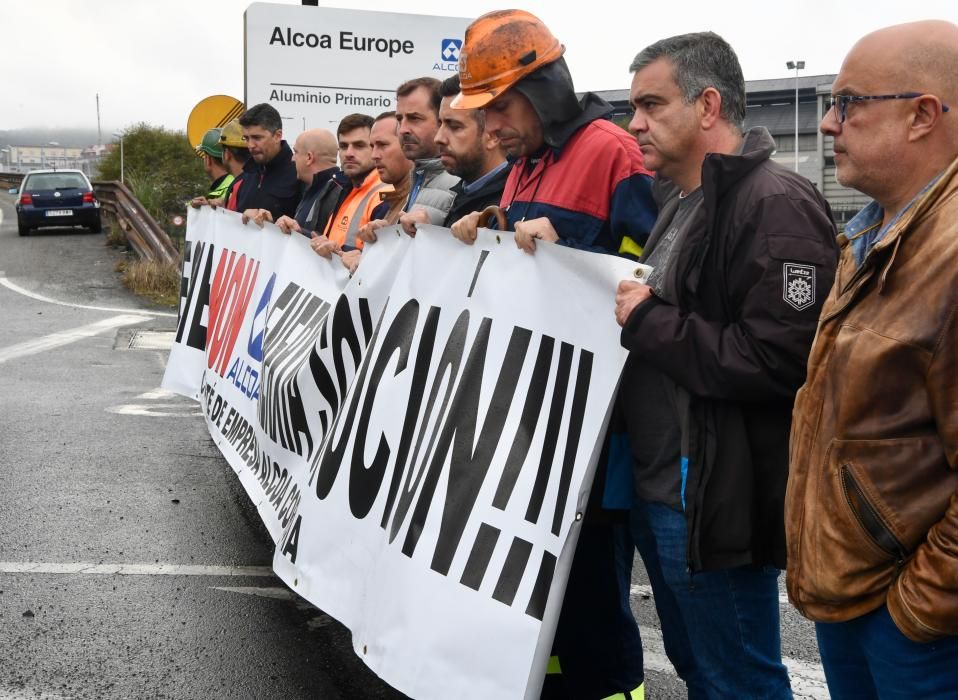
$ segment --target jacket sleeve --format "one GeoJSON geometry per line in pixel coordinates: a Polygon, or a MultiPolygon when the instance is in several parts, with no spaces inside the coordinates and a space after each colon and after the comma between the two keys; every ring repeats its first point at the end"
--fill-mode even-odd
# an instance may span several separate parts
{"type": "MultiPolygon", "coordinates": [[[[958,635],[958,493],[954,493],[942,518],[930,528],[926,538],[905,565],[889,591],[887,605],[890,614],[899,629],[910,639],[920,642],[929,642],[944,636],[958,635]]],[[[958,468],[958,385],[958,308],[952,311],[948,326],[942,335],[927,374],[926,385],[932,412],[947,462],[952,469],[958,468]]]]}
{"type": "Polygon", "coordinates": [[[623,329],[620,340],[625,348],[636,353],[696,396],[733,401],[765,401],[792,397],[804,378],[808,353],[815,333],[819,311],[832,285],[838,254],[834,228],[823,206],[808,200],[776,195],[761,199],[742,221],[734,224],[736,230],[714,233],[711,246],[719,246],[735,237],[732,247],[723,255],[710,254],[705,263],[725,258],[726,271],[704,269],[697,295],[721,295],[727,300],[723,320],[715,320],[683,310],[654,297],[636,307],[623,329]],[[715,280],[726,279],[727,289],[718,289],[715,280]]]}
{"type": "Polygon", "coordinates": [[[657,208],[652,192],[653,177],[643,173],[636,173],[618,183],[613,192],[610,204],[610,225],[614,240],[618,245],[618,253],[638,259],[641,254],[656,220],[657,208]]]}

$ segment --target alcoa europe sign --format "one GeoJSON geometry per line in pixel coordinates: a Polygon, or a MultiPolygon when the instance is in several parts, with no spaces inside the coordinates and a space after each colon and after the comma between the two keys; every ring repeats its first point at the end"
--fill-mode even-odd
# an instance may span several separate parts
{"type": "Polygon", "coordinates": [[[266,101],[277,108],[284,120],[284,138],[291,142],[300,131],[320,127],[333,129],[344,116],[356,111],[373,115],[395,109],[395,90],[404,80],[426,76],[444,79],[456,71],[464,32],[471,19],[303,6],[254,3],[246,10],[245,101],[248,106],[266,101]]]}

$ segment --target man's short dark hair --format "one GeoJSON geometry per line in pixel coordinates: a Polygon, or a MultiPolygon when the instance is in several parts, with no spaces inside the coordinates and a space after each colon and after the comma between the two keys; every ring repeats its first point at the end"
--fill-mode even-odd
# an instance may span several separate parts
{"type": "Polygon", "coordinates": [[[378,122],[382,120],[391,118],[396,119],[396,111],[387,111],[381,113],[375,117],[374,122],[378,122]]]}
{"type": "Polygon", "coordinates": [[[242,127],[247,127],[258,126],[272,133],[274,133],[282,129],[282,120],[278,111],[272,106],[266,103],[261,103],[250,108],[239,118],[239,122],[242,127]]]}
{"type": "Polygon", "coordinates": [[[712,32],[701,32],[675,36],[661,40],[647,47],[637,54],[630,67],[630,73],[638,72],[660,58],[665,58],[671,63],[675,82],[682,92],[687,103],[691,104],[709,87],[716,89],[721,96],[721,116],[740,131],[745,131],[746,99],[745,83],[739,60],[730,45],[720,36],[712,32]]]}
{"type": "MultiPolygon", "coordinates": [[[[452,98],[458,95],[461,89],[459,76],[456,74],[447,78],[441,83],[440,92],[442,98],[452,98]]],[[[473,118],[477,124],[480,132],[484,131],[485,125],[485,112],[481,109],[470,109],[465,111],[471,112],[473,118]]]]}
{"type": "Polygon", "coordinates": [[[365,114],[354,113],[348,115],[341,120],[337,129],[337,137],[350,132],[356,129],[363,128],[370,129],[374,122],[373,117],[365,114]]]}
{"type": "Polygon", "coordinates": [[[438,116],[441,100],[440,88],[442,83],[438,79],[431,77],[422,77],[405,81],[396,90],[397,97],[406,97],[419,88],[426,88],[430,98],[430,103],[435,114],[438,116]]]}
{"type": "Polygon", "coordinates": [[[460,80],[458,74],[455,74],[445,79],[441,84],[440,93],[442,98],[451,97],[455,97],[461,91],[460,80]]]}
{"type": "Polygon", "coordinates": [[[224,151],[228,151],[234,159],[241,163],[245,164],[250,156],[249,149],[247,148],[224,146],[224,151]]]}

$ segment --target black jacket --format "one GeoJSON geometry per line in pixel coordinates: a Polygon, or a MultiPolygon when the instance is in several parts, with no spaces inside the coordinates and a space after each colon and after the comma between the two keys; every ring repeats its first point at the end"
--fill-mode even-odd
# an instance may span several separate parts
{"type": "Polygon", "coordinates": [[[238,193],[237,210],[241,212],[247,209],[268,209],[275,220],[284,215],[294,217],[302,189],[302,184],[298,178],[292,158],[292,151],[284,139],[278,154],[265,165],[257,164],[252,157],[245,163],[243,181],[238,193]]]}
{"type": "Polygon", "coordinates": [[[503,168],[493,177],[482,185],[478,190],[468,193],[464,193],[464,184],[462,180],[452,187],[455,198],[443,224],[447,228],[464,216],[476,211],[481,211],[491,205],[499,206],[504,186],[512,166],[510,164],[503,168]]]}
{"type": "MultiPolygon", "coordinates": [[[[826,201],[808,180],[768,159],[775,147],[766,129],[757,127],[746,134],[742,155],[709,154],[702,165],[703,219],[691,227],[676,257],[678,307],[653,297],[636,307],[621,333],[622,345],[631,351],[623,379],[622,401],[628,423],[630,400],[642,401],[642,387],[635,384],[634,362],[648,363],[672,381],[684,401],[678,401],[684,459],[688,460],[684,494],[689,533],[688,561],[693,571],[752,564],[785,567],[783,502],[787,477],[789,428],[794,395],[804,380],[807,359],[821,307],[832,285],[838,256],[836,233],[826,201]]],[[[654,249],[677,202],[678,189],[660,181],[660,220],[651,235],[643,257],[654,249]]]]}
{"type": "Polygon", "coordinates": [[[341,195],[350,182],[337,166],[315,174],[311,183],[304,193],[296,210],[295,217],[301,228],[302,233],[309,238],[312,231],[323,232],[331,215],[337,210],[341,195]]]}

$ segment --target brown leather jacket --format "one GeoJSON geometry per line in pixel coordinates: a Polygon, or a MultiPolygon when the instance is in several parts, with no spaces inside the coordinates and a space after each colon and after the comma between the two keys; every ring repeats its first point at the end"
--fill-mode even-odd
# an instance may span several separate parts
{"type": "Polygon", "coordinates": [[[958,317],[958,279],[958,159],[873,248],[859,268],[846,240],[831,294],[825,303],[809,361],[806,383],[796,396],[790,442],[790,471],[786,495],[787,583],[790,600],[807,618],[831,622],[852,619],[886,604],[898,628],[913,641],[926,641],[958,633],[958,317]]]}

